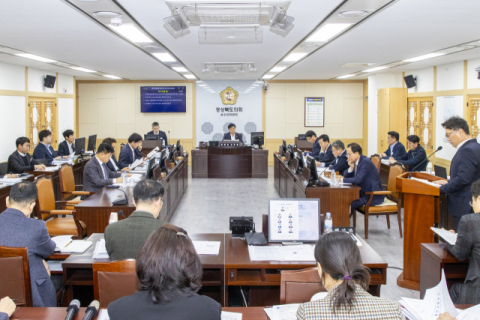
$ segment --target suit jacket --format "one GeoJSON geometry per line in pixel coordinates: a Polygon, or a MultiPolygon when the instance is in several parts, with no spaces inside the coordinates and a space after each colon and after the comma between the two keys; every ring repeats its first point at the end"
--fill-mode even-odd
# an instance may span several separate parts
{"type": "Polygon", "coordinates": [[[9,318],[7,314],[2,312],[0,312],[0,320],[9,320],[9,318]]]}
{"type": "MultiPolygon", "coordinates": [[[[422,146],[418,145],[416,149],[414,150],[409,150],[408,153],[404,154],[403,156],[395,157],[394,159],[398,162],[407,166],[408,166],[408,171],[410,172],[419,164],[427,158],[427,156],[425,150],[422,146]]],[[[415,169],[415,171],[425,171],[428,163],[428,160],[415,169]]]]}
{"type": "Polygon", "coordinates": [[[342,154],[341,154],[331,162],[329,163],[328,164],[330,170],[339,171],[337,172],[342,173],[349,168],[348,161],[348,157],[345,150],[344,150],[342,154]]]}
{"type": "MultiPolygon", "coordinates": [[[[369,195],[364,194],[367,192],[378,191],[383,191],[379,173],[377,168],[369,158],[363,155],[362,155],[359,160],[358,164],[356,168],[356,176],[354,170],[349,174],[348,169],[344,171],[344,177],[343,181],[346,183],[350,183],[355,184],[361,187],[360,196],[361,197],[368,201],[369,195]]],[[[384,195],[375,195],[372,200],[371,205],[377,205],[383,202],[385,197],[384,195]]]]}
{"type": "MultiPolygon", "coordinates": [[[[165,141],[165,145],[168,145],[168,141],[166,133],[163,131],[159,130],[159,133],[158,134],[160,137],[161,138],[165,141]]],[[[155,134],[153,133],[155,132],[151,131],[146,134],[155,134]]]]}
{"type": "MultiPolygon", "coordinates": [[[[58,151],[58,156],[68,156],[72,153],[71,152],[68,145],[68,144],[66,140],[59,144],[58,151]]],[[[75,150],[75,146],[73,143],[72,146],[73,150],[75,150]]]]}
{"type": "MultiPolygon", "coordinates": [[[[397,158],[398,157],[402,157],[405,153],[406,155],[406,150],[404,146],[401,142],[398,141],[394,146],[393,149],[393,156],[396,160],[397,158]]],[[[389,146],[387,150],[385,152],[387,156],[382,159],[388,159],[392,154],[389,146]]]]}
{"type": "Polygon", "coordinates": [[[51,146],[48,146],[48,150],[47,147],[42,143],[38,143],[38,144],[35,148],[33,154],[33,158],[36,159],[47,159],[49,163],[51,163],[57,155],[56,153],[51,146]]]}
{"type": "MultiPolygon", "coordinates": [[[[124,168],[125,167],[120,167],[120,165],[116,159],[114,154],[112,154],[111,158],[117,167],[119,171],[120,170],[124,168]]],[[[111,162],[110,160],[108,163],[107,161],[107,167],[112,171],[116,172],[117,170],[111,162]]]]}
{"type": "Polygon", "coordinates": [[[87,163],[84,168],[83,177],[83,190],[86,191],[95,192],[99,190],[104,187],[113,183],[113,179],[121,177],[121,173],[108,170],[108,166],[107,169],[108,179],[105,179],[103,168],[95,156],[93,156],[87,163]]]}
{"type": "Polygon", "coordinates": [[[128,218],[109,225],[105,229],[104,234],[107,251],[111,260],[136,259],[139,250],[143,245],[148,237],[155,231],[164,225],[167,222],[155,219],[151,213],[143,211],[134,211],[128,218]]]}
{"type": "Polygon", "coordinates": [[[9,208],[0,215],[0,245],[12,247],[27,247],[30,271],[32,297],[33,307],[56,307],[56,294],[54,286],[43,263],[43,259],[54,253],[56,245],[49,236],[45,221],[28,218],[20,211],[15,209],[9,208]]]}
{"type": "Polygon", "coordinates": [[[32,157],[27,153],[25,156],[29,165],[26,165],[24,161],[24,157],[23,157],[16,151],[15,151],[9,156],[8,161],[8,168],[7,172],[10,173],[16,174],[23,173],[26,171],[30,171],[34,170],[35,165],[34,165],[32,157]]]}
{"type": "Polygon", "coordinates": [[[298,320],[307,320],[333,319],[340,320],[355,319],[398,320],[405,319],[400,304],[396,301],[375,297],[366,292],[360,285],[355,285],[356,289],[354,295],[355,299],[351,310],[343,308],[338,309],[333,313],[332,303],[334,298],[334,294],[338,287],[332,288],[325,298],[301,304],[298,309],[296,315],[298,320]]]}
{"type": "Polygon", "coordinates": [[[330,143],[329,145],[325,151],[324,152],[320,151],[317,157],[314,157],[317,161],[327,163],[327,164],[335,160],[335,156],[333,154],[332,150],[332,146],[330,143]]]}
{"type": "Polygon", "coordinates": [[[461,217],[462,215],[470,213],[471,208],[469,204],[472,196],[470,190],[472,183],[480,179],[480,144],[477,143],[476,139],[472,139],[465,142],[457,151],[451,162],[450,171],[450,179],[447,184],[440,187],[440,192],[443,194],[448,194],[447,206],[449,213],[456,217],[461,217]]]}
{"type": "Polygon", "coordinates": [[[133,319],[152,320],[164,319],[173,320],[221,320],[221,305],[212,299],[206,296],[193,293],[187,297],[183,297],[178,293],[170,291],[165,293],[170,301],[164,304],[153,304],[150,299],[148,291],[139,291],[132,295],[123,297],[110,303],[108,307],[108,313],[111,320],[129,320],[133,319]]]}
{"type": "MultiPolygon", "coordinates": [[[[235,140],[236,140],[240,141],[243,146],[243,139],[242,141],[243,135],[238,134],[240,133],[235,132],[235,140]]],[[[226,133],[225,133],[223,137],[223,140],[231,140],[231,136],[230,132],[226,133]]]]}
{"type": "Polygon", "coordinates": [[[316,159],[317,159],[321,151],[321,148],[318,141],[319,141],[319,138],[317,137],[314,143],[312,148],[312,152],[308,153],[307,154],[311,156],[316,159]]]}
{"type": "Polygon", "coordinates": [[[130,145],[126,144],[121,150],[119,157],[118,163],[120,164],[119,168],[121,169],[129,166],[135,162],[135,160],[143,158],[141,152],[137,149],[133,150],[135,151],[135,159],[133,159],[132,149],[130,145]]]}

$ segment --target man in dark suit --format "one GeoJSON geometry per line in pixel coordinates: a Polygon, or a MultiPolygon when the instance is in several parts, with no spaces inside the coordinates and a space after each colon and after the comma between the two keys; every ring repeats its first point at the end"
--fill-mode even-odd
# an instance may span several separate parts
{"type": "MultiPolygon", "coordinates": [[[[447,244],[448,251],[457,259],[461,261],[469,259],[469,265],[466,278],[464,284],[456,283],[450,289],[450,293],[453,303],[458,304],[473,304],[475,305],[480,303],[480,179],[473,183],[471,188],[472,200],[472,206],[475,213],[463,215],[460,220],[458,227],[458,231],[457,240],[454,246],[447,244]]],[[[449,230],[454,233],[456,231],[449,230]]]]}
{"type": "Polygon", "coordinates": [[[427,157],[425,150],[420,144],[419,146],[420,138],[416,135],[411,135],[407,137],[407,145],[409,149],[408,153],[407,153],[402,156],[396,157],[390,157],[389,162],[391,164],[398,162],[408,167],[408,171],[411,172],[415,169],[415,171],[425,171],[429,160],[424,161],[427,157]],[[416,166],[422,163],[419,167],[416,166]]]}
{"type": "Polygon", "coordinates": [[[64,139],[66,140],[59,144],[58,151],[58,155],[61,156],[71,156],[69,155],[75,152],[75,146],[74,144],[75,140],[74,131],[69,129],[63,132],[64,139]]]}
{"type": "Polygon", "coordinates": [[[329,163],[332,162],[335,158],[335,157],[332,152],[332,147],[329,140],[329,136],[325,134],[322,134],[318,139],[318,144],[320,145],[321,149],[318,155],[319,156],[313,157],[319,162],[329,163]]]}
{"type": "MultiPolygon", "coordinates": [[[[368,157],[362,155],[362,149],[357,143],[352,143],[347,146],[348,163],[350,168],[343,173],[344,177],[343,182],[355,184],[361,187],[360,194],[360,199],[354,200],[351,204],[351,214],[354,214],[357,208],[361,207],[366,205],[370,196],[364,193],[369,192],[382,191],[382,186],[379,173],[377,168],[368,157]]],[[[377,205],[383,203],[385,196],[383,195],[375,195],[372,200],[371,205],[377,205]]]]}
{"type": "MultiPolygon", "coordinates": [[[[327,167],[328,165],[329,170],[336,171],[340,173],[342,173],[349,168],[348,159],[346,152],[345,147],[343,142],[339,140],[335,140],[331,145],[333,156],[336,158],[330,162],[323,162],[319,165],[322,167],[327,167]]],[[[317,165],[318,167],[318,163],[317,161],[317,165]]]]}
{"type": "Polygon", "coordinates": [[[26,137],[19,137],[16,141],[17,150],[10,155],[8,159],[8,173],[17,174],[23,173],[26,171],[31,171],[37,169],[44,170],[45,166],[41,164],[35,165],[29,153],[30,145],[30,140],[26,137]]]}
{"type": "Polygon", "coordinates": [[[135,160],[141,159],[142,157],[141,151],[138,149],[140,146],[143,139],[138,133],[132,133],[128,139],[128,144],[123,147],[120,152],[119,159],[119,163],[121,168],[128,167],[135,162],[135,160]]]}
{"type": "Polygon", "coordinates": [[[313,152],[307,153],[309,152],[305,152],[304,156],[310,155],[311,156],[316,159],[317,159],[321,151],[321,147],[319,143],[319,139],[314,131],[310,130],[306,132],[306,140],[311,143],[313,144],[312,151],[313,152]]]}
{"type": "Polygon", "coordinates": [[[51,146],[52,140],[52,133],[48,130],[44,130],[40,131],[39,136],[39,141],[40,141],[36,147],[35,148],[33,154],[33,158],[36,159],[47,159],[50,164],[57,156],[56,152],[54,150],[51,146]]]}
{"type": "Polygon", "coordinates": [[[381,155],[383,159],[388,159],[391,157],[397,158],[398,157],[403,157],[403,155],[407,153],[406,152],[404,145],[400,142],[399,141],[399,133],[395,131],[390,131],[389,133],[388,131],[388,136],[387,141],[389,145],[389,148],[381,155]]]}
{"type": "Polygon", "coordinates": [[[160,127],[158,122],[153,122],[152,125],[152,131],[151,131],[146,134],[151,134],[158,135],[161,140],[162,138],[165,142],[165,145],[168,145],[168,141],[167,136],[165,132],[160,130],[160,127]]]}
{"type": "Polygon", "coordinates": [[[152,233],[167,223],[157,219],[162,208],[163,202],[162,198],[164,193],[164,189],[160,182],[146,179],[141,181],[134,187],[133,194],[133,202],[136,209],[128,218],[109,225],[105,230],[105,238],[107,251],[111,260],[131,259],[135,259],[139,250],[151,233],[152,233]]]}
{"type": "Polygon", "coordinates": [[[48,267],[44,259],[53,254],[56,246],[49,236],[44,220],[29,219],[37,197],[37,189],[34,183],[28,181],[24,181],[12,186],[6,201],[7,205],[7,209],[0,216],[0,246],[17,247],[27,247],[30,271],[30,276],[32,296],[32,302],[34,307],[56,307],[56,292],[53,284],[51,280],[48,267]]]}
{"type": "MultiPolygon", "coordinates": [[[[122,172],[126,171],[129,172],[130,170],[130,168],[129,167],[121,168],[119,163],[117,161],[114,153],[113,153],[109,161],[107,164],[108,169],[109,169],[116,172],[118,171],[122,172]]],[[[104,143],[111,145],[114,150],[116,146],[116,139],[112,138],[106,138],[101,142],[104,143]]]]}
{"type": "Polygon", "coordinates": [[[442,125],[445,129],[445,136],[452,146],[457,150],[451,162],[450,171],[450,180],[439,180],[434,182],[441,185],[439,193],[448,195],[447,204],[449,213],[453,216],[455,223],[455,230],[456,230],[462,216],[472,212],[469,203],[471,197],[471,193],[470,189],[473,182],[480,179],[480,146],[475,138],[470,137],[469,127],[466,121],[458,116],[454,116],[445,121],[442,125]]]}
{"type": "Polygon", "coordinates": [[[243,145],[243,135],[238,133],[236,133],[236,128],[235,124],[231,123],[228,126],[228,128],[229,132],[224,134],[223,140],[230,140],[234,141],[235,140],[240,141],[241,145],[243,145]]]}
{"type": "Polygon", "coordinates": [[[109,161],[114,151],[111,145],[106,144],[102,143],[98,147],[96,155],[91,158],[87,163],[84,168],[83,177],[83,190],[86,191],[95,192],[104,187],[116,183],[122,183],[121,173],[109,170],[106,165],[109,161]]]}

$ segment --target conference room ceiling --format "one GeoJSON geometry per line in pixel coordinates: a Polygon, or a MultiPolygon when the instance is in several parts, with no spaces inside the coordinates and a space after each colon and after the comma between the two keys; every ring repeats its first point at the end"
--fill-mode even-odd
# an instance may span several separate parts
{"type": "MultiPolygon", "coordinates": [[[[392,62],[408,59],[445,48],[480,39],[480,20],[475,16],[480,10],[480,1],[466,0],[400,0],[374,15],[274,78],[274,80],[307,79],[329,79],[392,62]],[[340,67],[346,63],[375,63],[375,66],[350,68],[340,67]]],[[[185,80],[182,76],[165,66],[157,60],[111,32],[91,19],[60,0],[6,0],[0,2],[0,46],[6,46],[44,57],[77,65],[132,80],[185,80]]],[[[199,44],[197,27],[190,27],[190,33],[175,39],[164,27],[163,18],[170,16],[170,11],[164,0],[116,0],[120,5],[142,26],[181,60],[189,70],[202,80],[227,79],[257,79],[267,72],[309,33],[343,1],[339,0],[292,0],[287,15],[295,17],[294,26],[285,37],[269,31],[268,25],[263,27],[263,42],[256,44],[219,45],[199,44]],[[254,62],[257,71],[225,75],[202,71],[204,62],[254,62]]],[[[428,67],[461,60],[480,57],[480,49],[475,49],[380,71],[378,73],[398,72],[428,67]]],[[[77,79],[94,80],[106,80],[106,78],[0,53],[0,61],[66,74],[75,75],[77,79]]],[[[98,4],[110,5],[110,0],[100,0],[98,4]]],[[[349,79],[365,79],[368,74],[349,79]]]]}

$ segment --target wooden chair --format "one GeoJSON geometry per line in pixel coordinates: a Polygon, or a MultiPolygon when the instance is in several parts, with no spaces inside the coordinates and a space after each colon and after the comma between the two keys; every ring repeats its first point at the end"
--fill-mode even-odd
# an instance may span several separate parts
{"type": "Polygon", "coordinates": [[[139,283],[136,272],[134,259],[129,259],[110,262],[93,262],[93,269],[94,299],[100,301],[100,307],[108,307],[109,303],[122,297],[134,294],[137,291],[139,283]]]}
{"type": "Polygon", "coordinates": [[[68,201],[55,201],[54,191],[52,182],[49,177],[44,177],[36,180],[36,184],[38,191],[38,196],[36,202],[38,218],[46,221],[46,225],[50,236],[71,235],[78,239],[82,239],[87,233],[87,226],[82,222],[75,221],[74,217],[62,217],[65,215],[75,215],[75,211],[65,209],[65,205],[74,206],[75,204],[68,201]],[[57,203],[62,203],[62,210],[57,210],[56,207],[57,203]]]}
{"type": "MultiPolygon", "coordinates": [[[[402,231],[401,218],[402,198],[401,194],[391,191],[396,189],[396,177],[404,173],[403,166],[396,164],[390,167],[387,189],[387,191],[366,192],[370,197],[366,205],[363,207],[356,209],[365,215],[365,239],[368,239],[368,221],[370,215],[385,215],[386,217],[388,230],[390,228],[390,220],[389,216],[392,214],[397,214],[400,237],[403,237],[402,231]],[[370,206],[374,195],[386,195],[384,202],[375,206],[370,206]]],[[[353,216],[353,224],[356,228],[356,211],[353,216]]]]}
{"type": "Polygon", "coordinates": [[[306,269],[287,271],[281,271],[280,280],[280,304],[304,303],[310,301],[313,295],[319,292],[325,292],[326,290],[322,284],[317,268],[306,268],[306,269]]]}
{"type": "Polygon", "coordinates": [[[8,296],[12,299],[16,299],[16,305],[19,306],[32,307],[32,302],[31,283],[30,276],[28,255],[26,247],[10,247],[0,246],[0,297],[8,296]]]}
{"type": "MultiPolygon", "coordinates": [[[[82,201],[78,198],[80,196],[93,194],[93,192],[85,191],[76,191],[76,187],[83,187],[83,185],[75,185],[75,183],[72,165],[68,164],[63,164],[59,171],[59,179],[61,195],[61,201],[67,201],[71,204],[77,204],[82,201]]],[[[74,206],[69,206],[67,205],[65,209],[70,210],[74,210],[74,206]]]]}
{"type": "Polygon", "coordinates": [[[381,159],[380,155],[376,154],[375,154],[371,156],[370,159],[374,164],[377,168],[377,169],[380,174],[381,168],[381,159]]]}

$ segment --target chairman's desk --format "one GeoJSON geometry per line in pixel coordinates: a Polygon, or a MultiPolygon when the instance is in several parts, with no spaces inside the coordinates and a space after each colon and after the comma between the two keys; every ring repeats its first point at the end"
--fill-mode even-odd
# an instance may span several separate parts
{"type": "Polygon", "coordinates": [[[219,147],[209,146],[208,149],[201,149],[192,150],[192,178],[268,178],[268,150],[253,149],[249,146],[229,147],[219,147]]]}
{"type": "Polygon", "coordinates": [[[352,201],[359,199],[361,188],[355,185],[333,187],[329,186],[325,187],[320,187],[314,186],[310,187],[306,187],[307,181],[303,178],[301,174],[296,174],[283,162],[278,154],[274,154],[274,184],[277,191],[282,198],[316,198],[320,199],[320,208],[321,214],[326,215],[327,212],[330,212],[333,220],[333,226],[345,227],[350,225],[350,205],[352,201]]]}

